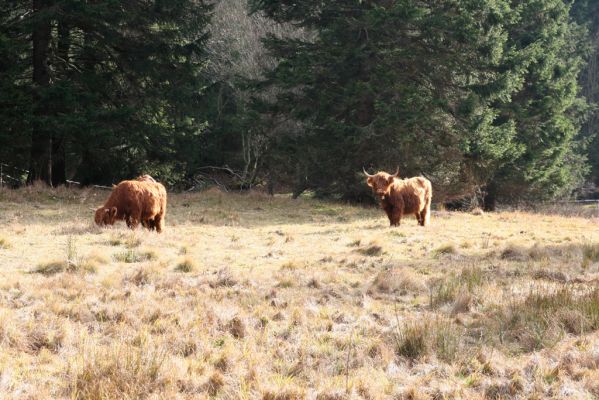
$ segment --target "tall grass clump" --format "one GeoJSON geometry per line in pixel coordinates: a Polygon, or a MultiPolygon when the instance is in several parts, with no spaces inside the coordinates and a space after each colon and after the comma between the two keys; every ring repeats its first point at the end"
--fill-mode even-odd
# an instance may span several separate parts
{"type": "Polygon", "coordinates": [[[590,264],[595,262],[599,262],[599,243],[587,243],[582,246],[582,258],[583,256],[582,264],[583,268],[590,266],[590,264]]]}
{"type": "Polygon", "coordinates": [[[450,255],[457,254],[457,250],[455,246],[452,244],[446,244],[436,248],[433,252],[434,257],[439,257],[445,255],[450,255]]]}
{"type": "Polygon", "coordinates": [[[532,351],[552,347],[567,334],[581,335],[599,329],[599,289],[587,290],[577,290],[573,287],[568,286],[557,289],[535,288],[521,301],[511,301],[505,306],[498,309],[491,318],[489,329],[489,339],[498,338],[499,344],[507,345],[516,351],[532,351]]]}
{"type": "Polygon", "coordinates": [[[177,264],[175,268],[175,271],[186,273],[188,273],[192,272],[198,268],[197,263],[195,260],[190,257],[183,257],[177,264]]]}
{"type": "Polygon", "coordinates": [[[430,285],[429,298],[430,308],[437,308],[446,304],[454,303],[460,296],[467,294],[472,295],[476,288],[482,286],[484,282],[484,272],[478,267],[473,266],[465,268],[457,275],[453,274],[446,278],[435,281],[430,285]]]}
{"type": "Polygon", "coordinates": [[[413,320],[397,327],[393,335],[395,351],[398,356],[404,357],[410,359],[417,359],[421,357],[434,354],[439,359],[445,361],[452,361],[464,348],[464,330],[448,319],[439,317],[429,320],[413,320]]]}
{"type": "Polygon", "coordinates": [[[4,237],[0,237],[0,249],[7,249],[11,247],[10,242],[4,237]]]}
{"type": "Polygon", "coordinates": [[[357,252],[362,255],[372,257],[376,257],[382,255],[384,252],[382,246],[375,242],[373,242],[368,245],[359,248],[355,250],[357,252]]]}
{"type": "Polygon", "coordinates": [[[97,271],[98,260],[97,257],[81,257],[78,255],[76,243],[75,239],[70,235],[67,240],[66,247],[65,258],[60,260],[55,260],[39,264],[32,272],[47,275],[51,275],[62,272],[68,272],[72,273],[81,272],[93,273],[97,271]]]}
{"type": "Polygon", "coordinates": [[[139,252],[131,248],[125,251],[115,254],[113,257],[115,261],[127,263],[137,263],[139,262],[156,260],[158,258],[156,253],[150,250],[149,251],[139,252]]]}
{"type": "Polygon", "coordinates": [[[167,384],[161,373],[163,363],[166,356],[166,352],[154,349],[123,346],[109,349],[88,349],[70,364],[69,368],[72,378],[70,389],[70,397],[77,400],[114,399],[138,399],[147,398],[153,393],[159,392],[167,384]]]}

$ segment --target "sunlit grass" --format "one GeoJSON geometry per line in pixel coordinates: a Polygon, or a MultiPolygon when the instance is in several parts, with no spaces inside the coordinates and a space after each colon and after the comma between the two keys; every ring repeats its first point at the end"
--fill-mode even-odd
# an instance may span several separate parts
{"type": "Polygon", "coordinates": [[[4,397],[47,399],[169,398],[314,399],[503,398],[507,395],[546,398],[569,388],[593,399],[599,368],[595,352],[599,345],[599,304],[595,288],[599,266],[592,219],[520,212],[470,213],[433,212],[430,227],[420,228],[412,218],[392,229],[382,209],[337,204],[306,197],[295,200],[281,195],[222,193],[214,189],[203,193],[170,194],[164,234],[127,228],[123,222],[109,228],[94,228],[91,209],[102,203],[107,192],[38,189],[6,192],[0,217],[0,370],[4,370],[0,384],[4,397]]]}

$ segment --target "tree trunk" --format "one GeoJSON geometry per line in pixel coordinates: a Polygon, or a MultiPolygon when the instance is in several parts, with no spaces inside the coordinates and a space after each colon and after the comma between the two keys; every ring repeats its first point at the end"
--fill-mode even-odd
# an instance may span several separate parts
{"type": "MultiPolygon", "coordinates": [[[[54,132],[52,136],[52,185],[57,186],[66,183],[66,143],[65,132],[54,132]]],[[[58,25],[58,42],[57,47],[58,65],[58,69],[62,79],[68,79],[69,69],[70,28],[64,21],[60,21],[58,25]]],[[[67,107],[62,107],[59,112],[68,113],[67,107]]]]}
{"type": "MultiPolygon", "coordinates": [[[[30,166],[27,181],[30,184],[38,180],[44,181],[51,186],[52,168],[52,140],[51,135],[47,128],[47,124],[44,120],[49,114],[49,106],[40,94],[49,86],[50,80],[48,66],[48,50],[51,34],[51,28],[50,21],[45,19],[38,19],[34,27],[32,38],[33,52],[33,84],[34,88],[33,101],[33,112],[34,116],[32,126],[32,140],[30,154],[30,166]]],[[[48,0],[33,0],[33,9],[37,16],[49,6],[48,0]]]]}
{"type": "Polygon", "coordinates": [[[274,196],[274,179],[271,177],[269,177],[267,181],[267,191],[270,196],[274,196]]]}
{"type": "Polygon", "coordinates": [[[52,140],[52,185],[57,186],[66,183],[66,168],[65,145],[65,140],[64,136],[60,135],[53,135],[52,140]]]}
{"type": "Polygon", "coordinates": [[[307,181],[306,174],[303,167],[299,163],[296,167],[296,171],[295,176],[294,183],[292,191],[292,198],[297,199],[307,188],[307,181]]]}
{"type": "Polygon", "coordinates": [[[491,211],[491,212],[496,210],[497,192],[497,188],[496,183],[492,181],[486,186],[485,194],[483,200],[483,207],[484,211],[491,211]]]}

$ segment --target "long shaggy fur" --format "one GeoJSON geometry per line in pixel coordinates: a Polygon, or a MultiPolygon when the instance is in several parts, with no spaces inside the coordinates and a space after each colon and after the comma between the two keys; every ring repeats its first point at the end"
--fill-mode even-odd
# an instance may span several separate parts
{"type": "Polygon", "coordinates": [[[167,195],[165,187],[159,183],[145,180],[129,180],[123,181],[113,188],[113,191],[103,206],[97,209],[95,213],[95,222],[99,225],[112,225],[118,220],[124,220],[129,228],[133,229],[137,227],[139,223],[150,230],[156,229],[159,233],[163,231],[167,202],[167,195]]]}
{"type": "Polygon", "coordinates": [[[406,179],[400,179],[383,171],[368,177],[367,184],[372,188],[373,192],[380,200],[381,206],[387,214],[391,226],[399,226],[402,216],[408,214],[415,214],[419,225],[424,226],[428,225],[430,220],[430,209],[432,198],[432,187],[431,183],[428,179],[421,177],[417,177],[406,179]]]}

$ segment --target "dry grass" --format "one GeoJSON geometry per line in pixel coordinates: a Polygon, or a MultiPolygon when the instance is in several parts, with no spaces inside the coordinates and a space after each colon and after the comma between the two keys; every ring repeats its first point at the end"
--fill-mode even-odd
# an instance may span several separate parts
{"type": "Polygon", "coordinates": [[[459,352],[463,350],[465,346],[463,329],[459,327],[450,320],[440,317],[432,317],[432,319],[426,319],[415,321],[409,321],[398,327],[394,335],[395,345],[395,350],[397,355],[411,359],[416,359],[427,355],[434,354],[440,359],[446,361],[454,361],[459,352]]]}
{"type": "Polygon", "coordinates": [[[4,237],[0,237],[0,249],[7,249],[11,247],[10,245],[10,241],[4,237]]]}
{"type": "Polygon", "coordinates": [[[430,227],[423,229],[410,219],[399,228],[389,228],[383,211],[306,199],[272,198],[259,193],[227,194],[217,192],[171,195],[165,233],[127,230],[123,224],[103,229],[92,226],[90,209],[102,203],[107,192],[36,188],[0,192],[0,369],[0,397],[42,399],[287,399],[596,398],[599,394],[599,291],[599,240],[595,218],[526,212],[478,213],[433,213],[430,227]]]}
{"type": "Polygon", "coordinates": [[[198,269],[198,265],[196,261],[193,259],[189,257],[183,257],[177,264],[174,270],[185,273],[189,273],[194,271],[198,269]]]}
{"type": "Polygon", "coordinates": [[[83,352],[72,359],[68,367],[70,378],[69,394],[73,399],[90,400],[136,398],[144,398],[151,393],[159,392],[167,385],[168,381],[163,370],[163,363],[167,353],[155,349],[150,346],[142,347],[120,345],[112,348],[96,347],[85,348],[83,352]]]}

